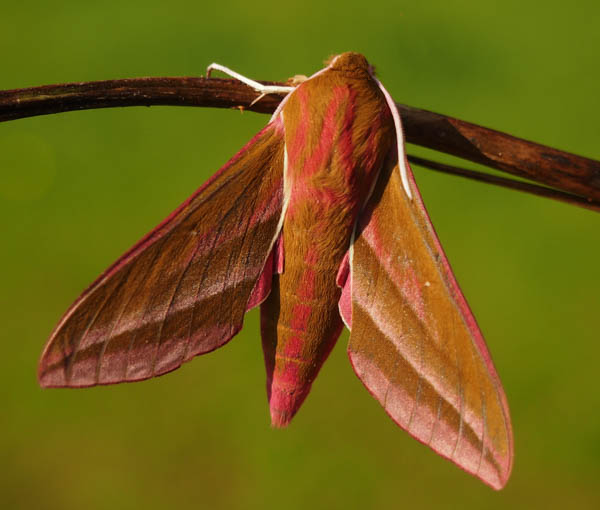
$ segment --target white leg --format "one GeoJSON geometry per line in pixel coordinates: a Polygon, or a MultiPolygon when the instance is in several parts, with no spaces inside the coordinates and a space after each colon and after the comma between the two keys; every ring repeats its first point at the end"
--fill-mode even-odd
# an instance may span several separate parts
{"type": "Polygon", "coordinates": [[[252,104],[268,94],[287,94],[295,89],[295,87],[287,86],[282,86],[264,85],[246,77],[226,67],[219,64],[214,63],[207,67],[207,77],[210,77],[211,70],[218,70],[244,83],[252,88],[256,91],[262,93],[258,98],[254,100],[252,104]]]}

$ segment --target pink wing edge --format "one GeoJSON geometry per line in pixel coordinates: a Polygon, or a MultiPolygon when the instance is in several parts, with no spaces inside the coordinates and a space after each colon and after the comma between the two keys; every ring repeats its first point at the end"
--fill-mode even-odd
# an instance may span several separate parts
{"type": "MultiPolygon", "coordinates": [[[[38,362],[38,380],[41,380],[39,371],[42,367],[41,360],[43,360],[51,344],[55,334],[76,310],[80,304],[96,286],[116,273],[133,258],[158,241],[171,230],[171,221],[199,195],[234,164],[264,133],[271,129],[283,130],[282,116],[276,112],[265,126],[216,172],[182,203],[163,220],[122,255],[86,288],[65,312],[53,330],[45,345],[38,362]]],[[[250,295],[246,308],[246,312],[260,305],[269,295],[271,290],[272,274],[283,271],[283,260],[284,256],[281,230],[275,236],[272,247],[266,260],[260,275],[250,295]]],[[[242,328],[233,331],[231,337],[221,345],[202,354],[207,354],[229,342],[242,328]]],[[[110,383],[97,383],[92,386],[114,385],[110,383]]],[[[165,375],[179,368],[178,366],[171,370],[163,373],[158,376],[165,375]]],[[[122,382],[137,382],[136,379],[122,382]]],[[[54,386],[44,386],[44,388],[51,388],[54,386]]],[[[282,216],[286,212],[282,209],[282,216]]]]}
{"type": "MultiPolygon", "coordinates": [[[[431,229],[433,241],[440,258],[446,279],[450,286],[450,290],[459,307],[460,311],[473,338],[477,348],[496,387],[502,406],[507,427],[509,446],[509,456],[504,478],[501,485],[497,486],[482,478],[478,477],[481,481],[493,489],[498,490],[502,489],[510,477],[514,460],[514,440],[508,403],[502,384],[480,329],[455,277],[430,217],[426,209],[411,167],[405,158],[408,179],[414,194],[413,199],[418,207],[424,215],[431,229]]],[[[340,315],[347,328],[351,331],[352,319],[352,278],[351,263],[353,246],[351,245],[340,266],[336,279],[338,286],[342,288],[342,293],[338,304],[340,315]]],[[[438,455],[448,460],[461,469],[471,475],[474,475],[448,456],[436,450],[401,426],[384,407],[383,408],[387,415],[400,427],[420,443],[432,449],[438,455]]],[[[351,356],[348,351],[349,360],[353,370],[374,399],[378,400],[376,396],[368,387],[358,373],[351,356]]],[[[370,196],[365,203],[364,211],[369,201],[370,196]]],[[[360,214],[355,224],[358,225],[360,214]]]]}

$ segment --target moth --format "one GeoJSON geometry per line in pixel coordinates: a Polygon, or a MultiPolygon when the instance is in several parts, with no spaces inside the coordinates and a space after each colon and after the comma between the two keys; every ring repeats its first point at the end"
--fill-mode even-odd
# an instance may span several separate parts
{"type": "MultiPolygon", "coordinates": [[[[266,370],[266,385],[272,425],[286,427],[305,400],[314,380],[345,325],[350,331],[348,354],[355,373],[392,419],[412,436],[497,490],[506,484],[513,462],[513,439],[507,401],[484,339],[457,283],[424,206],[406,157],[401,122],[394,102],[363,55],[346,52],[331,59],[327,66],[297,86],[283,89],[287,94],[268,124],[222,168],[175,211],[106,270],[69,308],[48,339],[39,364],[39,383],[44,387],[84,387],[142,380],[170,372],[191,359],[221,347],[241,330],[245,312],[260,305],[262,345],[266,370]]],[[[277,91],[255,85],[263,94],[277,91]]]]}

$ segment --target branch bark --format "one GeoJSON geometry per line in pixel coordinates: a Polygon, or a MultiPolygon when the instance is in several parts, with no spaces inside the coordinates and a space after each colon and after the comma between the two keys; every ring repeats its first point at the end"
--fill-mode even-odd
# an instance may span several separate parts
{"type": "MultiPolygon", "coordinates": [[[[398,104],[403,121],[408,142],[450,154],[534,181],[574,195],[594,208],[600,203],[600,162],[565,152],[454,118],[404,105],[398,104]]],[[[254,90],[235,80],[182,77],[164,78],[141,78],[62,84],[4,91],[0,91],[0,122],[33,116],[78,110],[110,107],[163,105],[238,108],[263,113],[272,113],[282,99],[278,96],[269,95],[252,105],[257,96],[254,90]]],[[[271,82],[261,82],[267,84],[282,85],[271,82]]]]}
{"type": "Polygon", "coordinates": [[[437,162],[416,156],[408,155],[407,158],[411,164],[416,165],[433,170],[478,181],[551,199],[597,212],[600,212],[600,202],[589,200],[573,194],[564,192],[559,190],[518,180],[505,178],[487,173],[483,173],[437,162]]]}

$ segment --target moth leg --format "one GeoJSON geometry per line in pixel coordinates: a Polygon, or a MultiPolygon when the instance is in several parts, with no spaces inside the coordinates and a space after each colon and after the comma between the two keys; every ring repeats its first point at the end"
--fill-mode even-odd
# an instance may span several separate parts
{"type": "Polygon", "coordinates": [[[252,88],[261,94],[250,104],[254,104],[268,94],[279,94],[286,95],[295,89],[295,87],[289,86],[284,86],[264,85],[258,82],[248,78],[226,67],[216,63],[210,64],[207,69],[207,78],[210,78],[211,71],[216,70],[220,71],[244,83],[252,88]]]}
{"type": "Polygon", "coordinates": [[[263,92],[256,98],[251,102],[249,106],[252,106],[268,94],[264,92],[263,92]]]}

